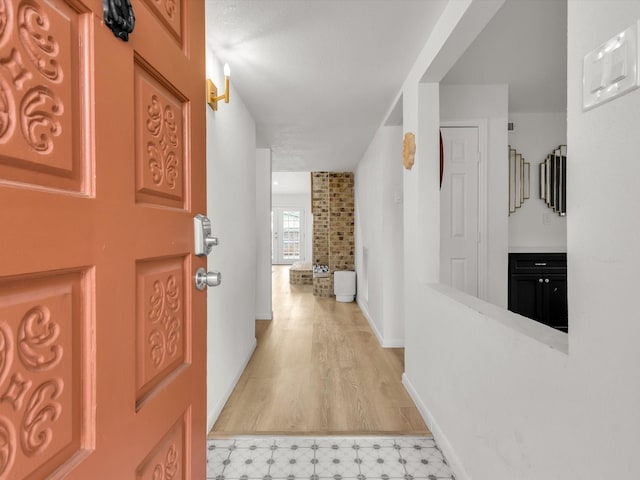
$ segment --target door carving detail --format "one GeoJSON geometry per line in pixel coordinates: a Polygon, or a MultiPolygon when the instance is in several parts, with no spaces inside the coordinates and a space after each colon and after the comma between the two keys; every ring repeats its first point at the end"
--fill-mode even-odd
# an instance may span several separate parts
{"type": "Polygon", "coordinates": [[[60,334],[60,328],[58,324],[52,321],[49,309],[45,306],[36,306],[26,313],[20,325],[18,333],[18,349],[20,357],[24,366],[30,370],[47,370],[56,366],[59,362],[62,356],[62,347],[56,342],[60,334]]]}
{"type": "Polygon", "coordinates": [[[184,480],[186,473],[184,467],[185,427],[185,421],[182,417],[179,422],[173,425],[169,432],[147,457],[137,471],[136,480],[184,480]]]}
{"type": "Polygon", "coordinates": [[[163,106],[157,95],[151,95],[151,103],[147,108],[148,117],[147,122],[147,129],[151,135],[147,144],[147,150],[149,157],[149,166],[153,183],[158,186],[166,185],[171,190],[175,190],[178,173],[179,144],[177,135],[178,131],[175,112],[170,105],[163,106]]]}
{"type": "Polygon", "coordinates": [[[12,468],[15,458],[15,450],[16,446],[15,437],[15,432],[13,428],[13,425],[3,418],[0,418],[0,478],[5,478],[5,474],[12,468]]]}
{"type": "MultiPolygon", "coordinates": [[[[23,61],[22,54],[14,47],[6,57],[0,59],[0,63],[10,74],[14,90],[9,89],[6,81],[2,82],[2,94],[0,99],[2,106],[2,115],[0,119],[0,141],[13,134],[12,120],[15,116],[15,103],[20,103],[20,121],[24,138],[33,149],[40,154],[49,154],[53,149],[53,137],[61,136],[62,126],[58,118],[65,110],[60,98],[49,88],[43,85],[36,85],[23,92],[26,82],[41,77],[51,83],[60,83],[63,78],[62,69],[57,59],[60,52],[60,46],[57,41],[50,33],[50,23],[48,15],[35,3],[23,1],[18,8],[16,26],[20,42],[23,47],[23,52],[30,61],[34,71],[29,71],[23,61]]],[[[10,4],[2,3],[0,10],[0,19],[4,13],[4,21],[0,21],[0,38],[8,37],[13,27],[8,21],[10,4]]]]}
{"type": "Polygon", "coordinates": [[[7,325],[0,323],[0,385],[3,384],[9,372],[13,358],[13,341],[11,337],[11,333],[7,325]]]}
{"type": "Polygon", "coordinates": [[[11,5],[5,0],[0,0],[0,47],[6,39],[5,35],[8,31],[7,27],[9,22],[9,9],[11,5]]]}
{"type": "Polygon", "coordinates": [[[179,455],[175,444],[172,444],[166,454],[164,461],[156,465],[153,471],[152,480],[172,480],[175,478],[179,468],[179,455]]]}
{"type": "Polygon", "coordinates": [[[0,480],[11,478],[27,478],[33,472],[42,468],[49,473],[63,464],[82,448],[81,439],[84,426],[84,386],[80,378],[84,357],[82,343],[84,328],[81,273],[76,272],[25,279],[8,279],[0,281],[0,480]]]}
{"type": "Polygon", "coordinates": [[[55,423],[61,415],[62,407],[58,400],[64,387],[62,380],[58,379],[53,379],[45,382],[35,389],[26,407],[21,429],[21,441],[22,449],[26,455],[30,457],[40,453],[50,445],[53,435],[52,429],[46,425],[55,423]]]}
{"type": "MultiPolygon", "coordinates": [[[[18,90],[22,90],[25,82],[30,81],[33,77],[32,73],[28,71],[24,65],[21,54],[14,47],[8,57],[2,59],[1,63],[9,73],[15,89],[18,90]]],[[[6,91],[9,91],[8,87],[6,91]]]]}
{"type": "Polygon", "coordinates": [[[136,66],[135,72],[136,98],[136,154],[137,198],[140,202],[184,208],[185,148],[184,134],[185,128],[185,110],[183,98],[168,85],[157,73],[148,70],[141,60],[136,66]]]}
{"type": "Polygon", "coordinates": [[[0,402],[6,402],[11,404],[16,411],[21,409],[26,394],[30,389],[32,382],[24,378],[20,372],[18,372],[12,375],[9,385],[5,393],[0,398],[0,402]]]}
{"type": "Polygon", "coordinates": [[[39,86],[29,90],[22,100],[21,105],[20,113],[22,132],[25,139],[30,146],[37,152],[41,154],[46,154],[51,153],[54,147],[53,137],[59,136],[62,132],[62,127],[60,122],[56,117],[61,116],[64,111],[64,107],[61,101],[53,91],[45,87],[39,86]]]}
{"type": "Polygon", "coordinates": [[[169,259],[151,260],[138,263],[137,272],[137,347],[137,371],[138,403],[142,402],[146,395],[185,362],[185,339],[186,331],[184,305],[185,301],[184,280],[184,258],[178,257],[169,259]]]}
{"type": "Polygon", "coordinates": [[[1,76],[0,78],[0,142],[2,142],[13,134],[13,130],[15,122],[15,106],[13,97],[8,85],[1,76]]]}
{"type": "Polygon", "coordinates": [[[82,15],[67,4],[61,4],[57,10],[45,2],[30,0],[15,2],[0,1],[0,143],[3,147],[3,153],[0,157],[0,178],[61,189],[81,190],[83,177],[81,155],[88,152],[81,130],[86,128],[87,93],[84,86],[87,81],[86,54],[89,43],[82,41],[88,16],[82,15]]]}
{"type": "Polygon", "coordinates": [[[180,338],[180,326],[181,292],[175,276],[170,274],[166,281],[159,280],[153,283],[153,293],[150,299],[150,311],[149,320],[154,327],[149,336],[150,350],[153,363],[156,368],[160,367],[166,356],[172,357],[176,355],[180,338]]]}
{"type": "Polygon", "coordinates": [[[182,38],[181,37],[182,9],[183,3],[181,0],[147,0],[145,1],[161,24],[167,29],[168,33],[181,43],[182,38]]]}
{"type": "Polygon", "coordinates": [[[176,12],[176,0],[165,0],[164,2],[165,6],[165,10],[169,18],[174,18],[174,16],[176,12]]]}
{"type": "Polygon", "coordinates": [[[21,42],[28,56],[35,67],[44,77],[52,82],[57,83],[62,82],[62,71],[56,59],[59,53],[60,49],[59,45],[50,33],[50,24],[48,16],[41,11],[36,4],[23,2],[19,8],[18,15],[18,27],[21,42]]]}

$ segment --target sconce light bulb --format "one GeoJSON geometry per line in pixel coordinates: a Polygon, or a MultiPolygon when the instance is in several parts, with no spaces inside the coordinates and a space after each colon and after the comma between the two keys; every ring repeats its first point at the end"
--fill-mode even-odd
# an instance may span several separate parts
{"type": "Polygon", "coordinates": [[[225,63],[224,68],[224,73],[225,77],[229,77],[230,75],[230,68],[228,63],[225,63]]]}

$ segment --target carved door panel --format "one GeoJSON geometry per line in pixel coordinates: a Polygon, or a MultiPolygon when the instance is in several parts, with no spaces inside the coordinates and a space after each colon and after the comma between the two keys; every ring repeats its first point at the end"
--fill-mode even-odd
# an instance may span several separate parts
{"type": "Polygon", "coordinates": [[[127,43],[119,39],[102,23],[102,3],[96,0],[0,0],[0,479],[188,479],[205,477],[205,385],[206,293],[194,290],[193,273],[206,261],[193,256],[193,214],[205,211],[204,1],[200,0],[132,0],[137,24],[127,43]]]}

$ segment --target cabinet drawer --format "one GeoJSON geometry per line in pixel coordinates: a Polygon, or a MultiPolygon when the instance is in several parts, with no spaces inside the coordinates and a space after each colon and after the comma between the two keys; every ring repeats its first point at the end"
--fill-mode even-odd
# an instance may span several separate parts
{"type": "Polygon", "coordinates": [[[552,254],[509,254],[509,269],[510,273],[566,273],[567,266],[566,253],[554,253],[552,254]]]}

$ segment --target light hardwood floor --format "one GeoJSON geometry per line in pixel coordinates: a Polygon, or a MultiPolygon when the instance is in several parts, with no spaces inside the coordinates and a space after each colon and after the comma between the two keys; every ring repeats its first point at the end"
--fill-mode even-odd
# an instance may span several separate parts
{"type": "Polygon", "coordinates": [[[314,297],[311,286],[288,285],[288,266],[273,266],[273,321],[256,321],[257,348],[209,436],[213,437],[256,434],[429,434],[428,429],[401,383],[404,349],[382,349],[356,303],[340,303],[333,299],[314,297]]]}

